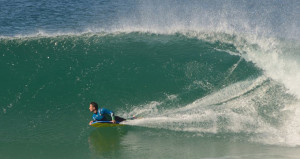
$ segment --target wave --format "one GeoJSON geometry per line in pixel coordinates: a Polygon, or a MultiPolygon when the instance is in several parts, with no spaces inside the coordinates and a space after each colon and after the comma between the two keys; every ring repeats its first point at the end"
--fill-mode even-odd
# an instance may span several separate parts
{"type": "MultiPolygon", "coordinates": [[[[105,104],[114,106],[125,105],[118,113],[128,116],[134,115],[143,116],[143,119],[128,122],[126,124],[188,132],[195,132],[199,135],[207,135],[242,134],[247,141],[293,146],[299,146],[300,142],[299,108],[300,88],[297,82],[300,78],[299,69],[299,59],[296,53],[299,47],[295,42],[272,37],[264,38],[247,34],[242,34],[223,32],[199,31],[180,31],[160,33],[130,29],[132,30],[93,33],[91,32],[75,34],[43,34],[9,37],[1,37],[0,42],[1,61],[3,78],[1,82],[4,95],[9,93],[10,97],[2,96],[1,114],[8,118],[14,113],[19,112],[29,114],[25,116],[30,119],[41,111],[48,111],[50,116],[54,114],[63,119],[62,114],[68,112],[71,106],[63,107],[65,97],[72,96],[69,102],[73,104],[78,103],[85,104],[92,98],[101,98],[105,104]],[[49,110],[48,106],[42,107],[37,112],[28,110],[21,106],[38,108],[38,102],[49,103],[57,107],[49,110]],[[10,82],[9,77],[15,79],[10,82]]],[[[82,113],[82,108],[77,108],[72,111],[82,113]]],[[[50,122],[45,120],[40,120],[40,124],[50,122]]]]}

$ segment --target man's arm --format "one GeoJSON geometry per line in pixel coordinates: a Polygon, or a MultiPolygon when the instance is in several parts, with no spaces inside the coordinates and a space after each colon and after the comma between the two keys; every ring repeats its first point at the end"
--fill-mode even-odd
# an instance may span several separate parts
{"type": "Polygon", "coordinates": [[[111,114],[113,124],[114,123],[116,123],[113,111],[111,114]]]}
{"type": "Polygon", "coordinates": [[[93,114],[92,119],[89,123],[90,126],[93,122],[97,121],[96,120],[96,118],[95,114],[93,114]]]}

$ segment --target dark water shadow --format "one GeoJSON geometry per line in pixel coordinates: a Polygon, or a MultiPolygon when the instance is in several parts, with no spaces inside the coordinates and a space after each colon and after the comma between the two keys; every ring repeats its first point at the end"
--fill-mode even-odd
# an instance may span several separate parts
{"type": "Polygon", "coordinates": [[[92,158],[108,158],[114,156],[114,157],[118,156],[119,151],[122,147],[120,143],[122,139],[122,138],[127,132],[126,128],[120,127],[108,127],[106,128],[97,128],[91,132],[88,138],[89,148],[90,149],[92,158]]]}

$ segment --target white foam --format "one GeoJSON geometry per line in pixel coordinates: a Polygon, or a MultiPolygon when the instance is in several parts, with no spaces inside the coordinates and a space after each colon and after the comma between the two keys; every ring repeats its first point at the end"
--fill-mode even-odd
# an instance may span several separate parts
{"type": "MultiPolygon", "coordinates": [[[[159,128],[179,131],[183,131],[199,133],[214,133],[212,134],[225,133],[250,134],[248,140],[250,141],[268,144],[272,144],[292,146],[296,146],[300,145],[299,138],[299,112],[297,109],[293,115],[296,106],[293,105],[295,102],[293,98],[287,99],[282,91],[279,84],[263,76],[256,79],[236,83],[187,105],[180,108],[173,108],[166,110],[162,110],[153,114],[137,120],[127,121],[126,124],[131,125],[135,125],[153,128],[159,128]],[[283,108],[277,107],[273,108],[273,105],[283,105],[283,108]],[[289,110],[284,108],[291,107],[289,110]],[[276,90],[270,93],[274,89],[276,90]]],[[[150,107],[154,108],[151,103],[146,106],[146,110],[150,107]]],[[[154,106],[157,108],[158,104],[154,106]]]]}

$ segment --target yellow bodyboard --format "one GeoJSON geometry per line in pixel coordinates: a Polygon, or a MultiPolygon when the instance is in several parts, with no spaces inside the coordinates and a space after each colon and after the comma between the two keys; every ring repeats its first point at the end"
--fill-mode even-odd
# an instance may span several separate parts
{"type": "Polygon", "coordinates": [[[96,127],[111,127],[120,126],[124,126],[124,125],[117,122],[118,123],[113,123],[110,121],[96,121],[92,123],[91,126],[96,127]]]}

